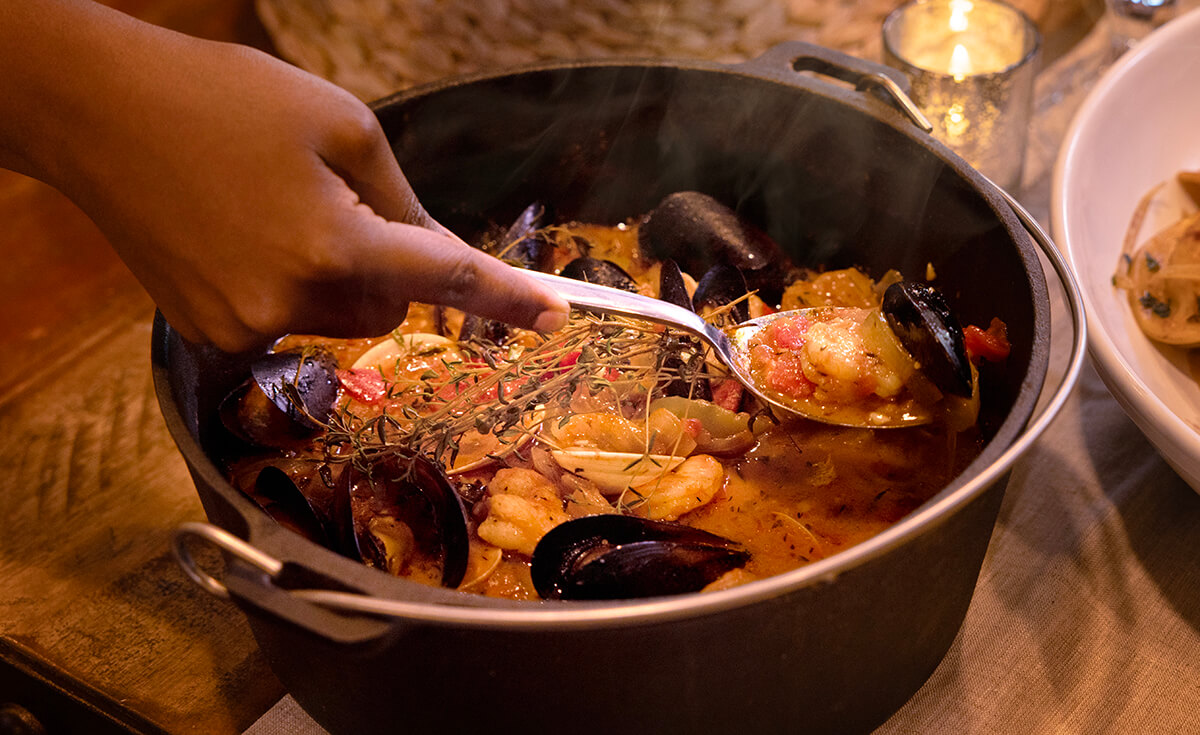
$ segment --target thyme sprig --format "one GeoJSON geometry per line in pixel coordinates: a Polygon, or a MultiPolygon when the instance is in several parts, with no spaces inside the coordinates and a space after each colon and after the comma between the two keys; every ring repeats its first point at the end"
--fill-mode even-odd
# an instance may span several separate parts
{"type": "Polygon", "coordinates": [[[324,441],[328,461],[352,461],[363,467],[382,455],[420,453],[451,467],[456,462],[469,435],[492,435],[501,448],[489,455],[497,459],[515,450],[549,421],[565,421],[581,401],[615,410],[623,406],[644,406],[656,387],[669,383],[689,371],[666,363],[667,350],[679,348],[679,335],[636,320],[579,314],[563,329],[548,335],[526,333],[515,343],[500,347],[469,342],[458,343],[461,357],[441,359],[437,369],[412,377],[389,381],[387,403],[374,414],[351,402],[344,403],[327,422],[324,441]]]}

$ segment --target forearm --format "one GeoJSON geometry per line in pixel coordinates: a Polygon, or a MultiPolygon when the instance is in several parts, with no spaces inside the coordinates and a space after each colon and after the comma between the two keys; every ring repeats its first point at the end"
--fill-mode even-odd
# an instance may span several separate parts
{"type": "Polygon", "coordinates": [[[235,350],[261,345],[287,331],[366,334],[384,333],[403,319],[408,299],[433,300],[528,326],[549,309],[552,323],[565,320],[567,305],[548,291],[446,234],[419,206],[372,111],[344,90],[254,49],[189,37],[141,22],[88,0],[0,0],[0,164],[38,178],[65,193],[95,221],[171,322],[185,336],[235,350]]]}
{"type": "Polygon", "coordinates": [[[128,103],[128,93],[121,88],[131,83],[142,38],[155,30],[94,2],[70,0],[23,0],[0,5],[0,99],[6,101],[4,115],[0,117],[0,164],[60,187],[66,182],[65,170],[78,171],[79,151],[111,124],[111,110],[128,103]]]}

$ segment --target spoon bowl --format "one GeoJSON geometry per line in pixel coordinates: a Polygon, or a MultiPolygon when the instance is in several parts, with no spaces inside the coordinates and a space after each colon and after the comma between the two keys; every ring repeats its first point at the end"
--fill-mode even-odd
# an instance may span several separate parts
{"type": "Polygon", "coordinates": [[[574,308],[610,315],[636,318],[683,330],[698,337],[710,346],[716,359],[729,369],[730,375],[760,400],[785,415],[798,415],[818,422],[842,426],[870,428],[899,428],[931,423],[935,414],[919,401],[896,402],[883,399],[850,405],[807,397],[801,398],[770,388],[765,379],[752,368],[751,350],[769,326],[785,319],[802,319],[809,322],[825,322],[853,312],[866,312],[859,308],[821,307],[784,311],[743,322],[726,331],[712,324],[695,312],[668,302],[621,290],[536,271],[522,271],[552,288],[574,308]]]}

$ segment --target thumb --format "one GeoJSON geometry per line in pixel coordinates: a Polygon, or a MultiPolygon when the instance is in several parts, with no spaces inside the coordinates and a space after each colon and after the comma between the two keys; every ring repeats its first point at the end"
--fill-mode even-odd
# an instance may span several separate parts
{"type": "Polygon", "coordinates": [[[381,222],[376,239],[370,246],[371,270],[379,275],[365,286],[377,299],[415,301],[445,305],[524,328],[551,331],[565,325],[569,314],[569,305],[551,289],[496,258],[471,247],[448,232],[392,222],[381,222]]]}
{"type": "Polygon", "coordinates": [[[566,324],[570,306],[547,287],[493,257],[471,247],[434,220],[420,204],[380,129],[368,145],[355,149],[352,157],[344,151],[328,150],[330,164],[352,191],[381,219],[373,219],[364,229],[366,260],[360,263],[374,275],[365,279],[363,298],[376,305],[375,314],[403,313],[405,302],[414,301],[445,305],[524,328],[551,331],[566,324]]]}

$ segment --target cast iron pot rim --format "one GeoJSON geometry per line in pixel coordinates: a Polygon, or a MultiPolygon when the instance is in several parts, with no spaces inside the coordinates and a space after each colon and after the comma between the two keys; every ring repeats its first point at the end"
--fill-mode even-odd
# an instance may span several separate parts
{"type": "MultiPolygon", "coordinates": [[[[839,576],[893,550],[936,528],[951,515],[999,481],[1038,436],[1025,429],[1045,384],[1049,354],[1050,313],[1044,273],[1030,238],[994,185],[941,143],[931,138],[920,139],[910,121],[884,102],[800,75],[790,78],[774,71],[753,68],[761,59],[737,65],[689,60],[616,58],[542,63],[452,78],[398,92],[371,104],[374,111],[448,88],[523,74],[603,67],[641,69],[660,68],[734,75],[832,98],[894,128],[939,159],[977,193],[1006,229],[1022,263],[1033,295],[1033,342],[1029,367],[1005,419],[979,455],[956,479],[902,520],[882,532],[832,556],[797,569],[721,591],[645,599],[596,602],[498,600],[452,590],[431,589],[354,562],[281,527],[229,485],[185,425],[172,396],[166,365],[171,329],[161,314],[156,315],[152,351],[155,382],[165,420],[188,464],[207,484],[235,503],[248,528],[246,541],[268,552],[301,545],[329,564],[319,571],[331,577],[339,565],[351,573],[364,572],[374,595],[326,591],[293,593],[297,603],[340,606],[347,602],[359,612],[406,620],[475,628],[554,629],[630,626],[716,614],[726,610],[771,601],[801,588],[834,582],[839,576]]],[[[809,44],[787,43],[768,51],[769,55],[809,49],[809,44]]]]}

